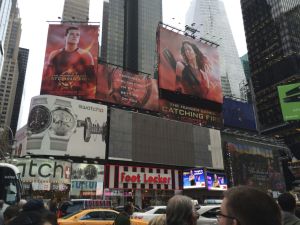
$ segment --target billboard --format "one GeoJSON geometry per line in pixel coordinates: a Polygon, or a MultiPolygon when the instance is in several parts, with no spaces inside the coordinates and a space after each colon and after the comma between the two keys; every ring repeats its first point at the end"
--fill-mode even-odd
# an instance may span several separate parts
{"type": "Polygon", "coordinates": [[[287,85],[279,86],[278,85],[279,98],[283,117],[284,121],[296,120],[300,120],[300,83],[296,83],[287,85]]]}
{"type": "Polygon", "coordinates": [[[79,163],[73,163],[72,165],[71,182],[71,188],[70,195],[73,196],[93,196],[102,195],[103,193],[104,168],[104,165],[89,164],[79,163]]]}
{"type": "Polygon", "coordinates": [[[27,152],[36,155],[59,155],[82,156],[89,158],[93,158],[98,157],[104,160],[106,147],[105,140],[105,135],[107,116],[107,107],[103,105],[56,96],[46,95],[43,95],[32,98],[31,102],[29,115],[27,123],[27,152]]]}
{"type": "Polygon", "coordinates": [[[201,188],[205,188],[206,186],[205,182],[205,178],[204,169],[203,168],[200,168],[196,169],[192,169],[185,171],[183,171],[183,189],[201,188]]]}
{"type": "Polygon", "coordinates": [[[26,125],[20,128],[20,129],[16,131],[15,140],[16,138],[16,147],[13,153],[13,155],[17,157],[21,157],[25,155],[26,154],[27,136],[27,127],[26,125]]]}
{"type": "Polygon", "coordinates": [[[243,143],[225,142],[225,146],[226,154],[228,158],[229,165],[232,177],[232,181],[234,186],[239,185],[246,185],[255,186],[261,189],[266,190],[270,189],[272,190],[283,191],[285,188],[284,180],[279,162],[278,157],[273,149],[267,145],[263,146],[256,145],[249,143],[243,143]]]}
{"type": "Polygon", "coordinates": [[[164,28],[160,25],[158,32],[158,47],[159,61],[158,65],[159,79],[159,88],[188,95],[197,96],[203,99],[219,103],[223,102],[220,74],[219,57],[217,48],[199,41],[164,28]]]}
{"type": "Polygon", "coordinates": [[[169,119],[173,119],[184,122],[188,122],[197,125],[217,128],[221,128],[222,126],[222,120],[221,113],[214,111],[193,107],[188,106],[177,103],[174,103],[166,100],[160,99],[159,102],[161,116],[169,119]]]}
{"type": "Polygon", "coordinates": [[[228,98],[224,98],[223,107],[222,105],[222,110],[224,122],[224,126],[232,127],[255,131],[256,129],[256,125],[254,112],[253,105],[248,103],[235,100],[228,98]]]}
{"type": "Polygon", "coordinates": [[[71,167],[71,163],[66,161],[58,160],[43,159],[39,158],[29,159],[22,159],[17,159],[16,166],[19,168],[22,181],[27,182],[34,183],[33,187],[39,187],[39,183],[49,183],[49,185],[43,186],[42,189],[48,190],[48,186],[50,190],[51,183],[70,184],[71,167]]]}
{"type": "Polygon", "coordinates": [[[151,78],[147,75],[143,74],[137,74],[126,71],[119,67],[107,64],[99,64],[98,67],[97,79],[96,98],[103,101],[118,104],[132,107],[145,109],[153,111],[158,111],[158,93],[157,80],[151,78]]]}
{"type": "Polygon", "coordinates": [[[164,119],[149,115],[111,108],[110,118],[109,141],[109,152],[108,158],[114,160],[125,160],[129,161],[153,163],[167,165],[180,165],[188,167],[211,167],[220,169],[224,169],[223,162],[223,157],[220,131],[215,129],[211,129],[190,124],[167,119],[164,119]]]}
{"type": "Polygon", "coordinates": [[[227,179],[225,175],[226,174],[210,171],[206,171],[206,178],[208,190],[218,190],[222,191],[227,190],[227,179]]]}
{"type": "Polygon", "coordinates": [[[58,25],[49,25],[47,42],[44,63],[43,74],[41,88],[41,94],[49,94],[63,96],[79,96],[84,99],[94,99],[95,95],[96,75],[98,56],[98,34],[99,26],[95,25],[74,25],[60,24],[58,25]]]}

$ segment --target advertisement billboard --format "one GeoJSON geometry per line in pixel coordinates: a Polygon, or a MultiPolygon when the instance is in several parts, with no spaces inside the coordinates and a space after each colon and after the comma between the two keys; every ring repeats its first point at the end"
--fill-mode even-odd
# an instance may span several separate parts
{"type": "Polygon", "coordinates": [[[44,63],[43,74],[41,88],[41,94],[49,94],[63,96],[78,96],[83,99],[94,99],[95,95],[96,76],[98,56],[98,36],[99,26],[95,25],[77,25],[59,24],[54,25],[49,25],[47,42],[44,63]]]}
{"type": "Polygon", "coordinates": [[[98,67],[97,79],[96,98],[102,101],[128,106],[132,107],[145,109],[153,111],[158,111],[158,93],[157,80],[151,78],[147,75],[143,74],[137,74],[126,71],[119,67],[107,64],[99,64],[98,67]]]}
{"type": "Polygon", "coordinates": [[[61,97],[48,95],[42,95],[32,98],[31,102],[29,115],[27,123],[27,153],[31,153],[35,155],[59,155],[82,156],[89,158],[93,158],[98,157],[104,160],[106,147],[105,140],[105,135],[107,116],[107,107],[103,105],[61,97]]]}
{"type": "Polygon", "coordinates": [[[159,79],[159,88],[174,92],[178,92],[187,95],[198,96],[199,98],[219,103],[223,102],[220,74],[219,57],[217,48],[199,41],[172,31],[160,26],[158,32],[158,47],[159,61],[158,65],[159,79]]]}
{"type": "Polygon", "coordinates": [[[222,110],[224,122],[224,126],[238,128],[255,131],[256,129],[256,125],[254,112],[253,105],[248,103],[235,100],[228,98],[224,98],[223,107],[222,105],[222,110]]]}
{"type": "Polygon", "coordinates": [[[234,186],[239,185],[246,185],[255,186],[264,190],[272,189],[271,190],[283,191],[285,188],[284,180],[278,158],[272,148],[268,146],[264,146],[254,145],[250,143],[244,143],[225,142],[226,155],[227,155],[230,168],[232,172],[232,181],[234,186]]]}
{"type": "Polygon", "coordinates": [[[26,154],[27,136],[27,127],[26,125],[24,126],[18,130],[17,129],[15,137],[16,143],[16,147],[13,153],[15,157],[21,157],[25,155],[26,154]]]}
{"type": "Polygon", "coordinates": [[[104,165],[89,164],[79,163],[73,163],[72,165],[71,182],[71,186],[70,195],[73,196],[93,196],[102,195],[103,193],[104,168],[104,165]]]}
{"type": "Polygon", "coordinates": [[[278,86],[278,90],[280,103],[283,117],[284,121],[296,120],[300,120],[300,83],[295,83],[293,84],[278,86]]]}
{"type": "Polygon", "coordinates": [[[227,179],[225,175],[226,174],[210,171],[206,171],[206,178],[208,190],[217,190],[222,191],[227,190],[227,179]]]}
{"type": "Polygon", "coordinates": [[[219,128],[219,130],[222,126],[222,118],[221,113],[214,111],[193,107],[183,105],[178,103],[174,103],[169,101],[160,99],[159,102],[161,116],[170,119],[172,119],[184,122],[188,122],[197,125],[210,127],[219,128]]]}
{"type": "Polygon", "coordinates": [[[196,169],[192,169],[184,171],[183,172],[183,189],[201,188],[205,188],[206,187],[204,170],[203,168],[200,168],[196,169]]]}
{"type": "Polygon", "coordinates": [[[43,159],[39,158],[29,159],[21,159],[17,160],[16,166],[19,168],[22,181],[25,182],[35,183],[38,188],[38,183],[50,183],[43,188],[48,190],[48,186],[50,189],[50,184],[53,183],[66,184],[70,184],[71,167],[71,163],[66,161],[58,160],[43,159]]]}

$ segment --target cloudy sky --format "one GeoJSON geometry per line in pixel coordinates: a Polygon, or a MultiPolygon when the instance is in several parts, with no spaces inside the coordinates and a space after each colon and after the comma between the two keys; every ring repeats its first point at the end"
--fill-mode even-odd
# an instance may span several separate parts
{"type": "MultiPolygon", "coordinates": [[[[26,124],[30,105],[30,101],[33,96],[39,95],[43,66],[47,35],[49,21],[58,21],[58,17],[62,16],[63,5],[64,1],[62,0],[18,0],[18,4],[20,9],[20,15],[22,19],[22,33],[20,46],[30,50],[27,68],[25,84],[19,120],[18,129],[26,124]]],[[[247,52],[242,18],[240,6],[240,0],[223,0],[229,21],[240,57],[247,52]]],[[[163,0],[163,22],[170,25],[183,29],[185,21],[185,14],[190,4],[191,0],[163,0]]],[[[100,22],[101,27],[103,0],[90,0],[90,15],[89,17],[91,22],[100,22]]]]}

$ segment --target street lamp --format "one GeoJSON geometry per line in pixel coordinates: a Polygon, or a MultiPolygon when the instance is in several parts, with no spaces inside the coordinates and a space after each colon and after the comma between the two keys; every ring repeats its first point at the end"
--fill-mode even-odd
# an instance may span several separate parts
{"type": "Polygon", "coordinates": [[[2,127],[0,127],[0,151],[1,157],[3,157],[6,163],[7,160],[5,156],[6,149],[9,148],[9,151],[10,159],[12,159],[13,151],[15,148],[15,142],[16,142],[13,131],[12,130],[9,126],[5,125],[2,127]],[[7,129],[10,133],[11,134],[6,133],[7,129]]]}

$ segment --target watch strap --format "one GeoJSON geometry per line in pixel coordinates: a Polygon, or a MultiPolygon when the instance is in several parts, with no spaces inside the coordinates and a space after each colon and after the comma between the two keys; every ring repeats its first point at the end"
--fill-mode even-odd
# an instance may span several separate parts
{"type": "Polygon", "coordinates": [[[41,137],[37,138],[28,138],[26,146],[27,151],[28,150],[35,150],[33,149],[39,150],[41,149],[41,145],[43,138],[41,137]]]}
{"type": "Polygon", "coordinates": [[[56,99],[55,104],[55,105],[64,106],[62,107],[67,107],[71,108],[72,106],[70,101],[68,101],[60,99],[56,99]]]}
{"type": "Polygon", "coordinates": [[[65,151],[67,150],[68,142],[70,140],[64,139],[66,140],[62,139],[52,138],[54,137],[50,138],[50,150],[54,150],[65,151]]]}
{"type": "Polygon", "coordinates": [[[33,99],[33,105],[48,104],[47,97],[39,97],[41,98],[37,98],[33,99]]]}

